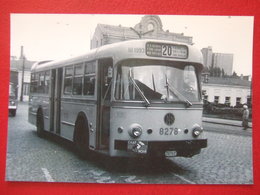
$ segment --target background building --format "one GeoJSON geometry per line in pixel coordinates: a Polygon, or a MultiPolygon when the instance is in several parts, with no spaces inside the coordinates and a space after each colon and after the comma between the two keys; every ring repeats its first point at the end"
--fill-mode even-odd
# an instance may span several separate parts
{"type": "Polygon", "coordinates": [[[209,47],[201,49],[203,56],[204,66],[208,68],[220,68],[221,71],[223,69],[226,75],[232,75],[233,73],[233,54],[225,53],[214,53],[211,46],[209,46],[209,47]]]}
{"type": "Polygon", "coordinates": [[[219,67],[220,69],[224,69],[225,73],[228,75],[232,75],[233,63],[233,54],[221,53],[213,53],[212,60],[212,66],[215,67],[219,67]]]}
{"type": "Polygon", "coordinates": [[[245,80],[238,78],[231,78],[213,77],[209,77],[206,82],[202,82],[203,99],[212,102],[219,104],[225,104],[228,106],[235,106],[241,104],[246,104],[251,105],[251,82],[247,80],[245,80]]]}
{"type": "MultiPolygon", "coordinates": [[[[153,15],[146,15],[142,17],[140,22],[133,27],[124,27],[120,25],[117,26],[104,24],[98,24],[90,42],[90,49],[113,43],[127,40],[145,38],[154,39],[175,41],[189,44],[193,44],[193,37],[186,36],[182,33],[169,32],[168,30],[164,30],[162,22],[159,16],[153,15]]],[[[206,70],[203,75],[205,76],[202,88],[204,92],[204,98],[211,102],[227,103],[233,106],[237,103],[247,103],[251,96],[251,82],[238,78],[222,77],[224,74],[220,74],[221,77],[211,77],[206,70]]],[[[11,72],[11,81],[15,82],[18,86],[17,90],[17,94],[19,101],[22,95],[24,101],[27,101],[29,97],[30,75],[31,66],[36,62],[27,60],[23,54],[23,50],[21,47],[21,55],[19,59],[11,57],[11,70],[16,70],[11,72]],[[23,87],[23,92],[21,91],[23,87]]],[[[214,53],[212,47],[208,47],[201,50],[203,55],[204,65],[209,68],[212,67],[218,67],[224,70],[227,75],[232,75],[233,61],[233,54],[214,53]]]]}
{"type": "Polygon", "coordinates": [[[145,38],[153,39],[168,40],[192,44],[192,37],[186,36],[185,37],[183,33],[177,33],[169,32],[168,30],[164,31],[163,26],[161,20],[159,16],[153,15],[147,15],[142,17],[141,21],[133,27],[124,27],[120,25],[116,26],[103,24],[98,24],[95,30],[95,32],[92,39],[91,40],[91,49],[99,47],[103,45],[105,45],[117,42],[134,39],[145,38]]]}
{"type": "Polygon", "coordinates": [[[21,100],[21,97],[22,95],[23,101],[28,101],[29,99],[30,80],[31,66],[36,62],[34,61],[30,61],[25,58],[24,59],[22,58],[19,59],[11,58],[10,65],[11,69],[10,74],[10,82],[17,84],[17,96],[18,100],[21,100]],[[22,89],[23,88],[23,92],[21,91],[22,89]],[[23,68],[24,66],[24,70],[23,68]]]}
{"type": "Polygon", "coordinates": [[[212,66],[212,54],[213,56],[212,47],[210,46],[207,48],[202,48],[202,51],[201,49],[203,56],[203,58],[204,66],[208,67],[208,68],[212,66]]]}
{"type": "Polygon", "coordinates": [[[19,71],[18,70],[14,68],[10,68],[10,83],[12,83],[14,87],[15,98],[17,99],[18,97],[18,75],[19,71]]]}

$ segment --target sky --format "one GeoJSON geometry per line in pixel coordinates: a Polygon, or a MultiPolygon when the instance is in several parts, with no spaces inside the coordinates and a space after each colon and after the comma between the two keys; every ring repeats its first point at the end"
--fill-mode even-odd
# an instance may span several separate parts
{"type": "MultiPolygon", "coordinates": [[[[85,53],[90,50],[90,41],[95,31],[97,24],[121,25],[127,27],[133,27],[140,22],[143,15],[117,15],[83,14],[11,14],[11,56],[19,57],[22,45],[24,48],[24,54],[28,60],[34,61],[43,60],[50,60],[63,59],[69,57],[76,56],[85,53]]],[[[215,53],[229,53],[233,54],[233,70],[239,75],[252,75],[252,62],[253,40],[253,28],[254,18],[251,16],[202,16],[168,15],[159,15],[163,26],[163,30],[178,33],[184,33],[184,35],[193,37],[194,45],[201,49],[210,45],[215,53]]]]}

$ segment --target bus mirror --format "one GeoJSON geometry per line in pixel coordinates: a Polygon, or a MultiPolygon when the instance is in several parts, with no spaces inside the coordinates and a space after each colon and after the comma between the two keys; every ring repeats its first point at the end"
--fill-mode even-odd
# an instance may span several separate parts
{"type": "Polygon", "coordinates": [[[105,77],[105,86],[108,86],[112,78],[113,72],[113,70],[111,66],[109,66],[107,70],[107,75],[105,77]]]}
{"type": "Polygon", "coordinates": [[[106,75],[104,82],[105,82],[105,86],[108,86],[111,80],[111,78],[107,76],[106,75]]]}
{"type": "Polygon", "coordinates": [[[108,69],[107,76],[108,78],[112,78],[112,76],[113,70],[111,66],[109,66],[108,69]]]}

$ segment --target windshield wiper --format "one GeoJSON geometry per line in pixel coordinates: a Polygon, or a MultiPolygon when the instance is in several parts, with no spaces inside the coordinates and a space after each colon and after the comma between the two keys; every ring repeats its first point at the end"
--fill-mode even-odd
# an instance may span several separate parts
{"type": "Polygon", "coordinates": [[[152,81],[153,85],[153,89],[156,93],[155,81],[154,79],[154,75],[152,73],[152,81]]]}
{"type": "Polygon", "coordinates": [[[166,86],[165,86],[167,89],[167,99],[169,96],[169,90],[179,99],[185,102],[187,107],[193,106],[192,105],[192,103],[183,95],[173,86],[169,84],[168,80],[167,75],[165,75],[166,79],[166,86]]]}
{"type": "Polygon", "coordinates": [[[147,108],[150,104],[149,100],[148,100],[141,90],[138,86],[135,81],[132,77],[132,71],[130,68],[129,73],[129,77],[135,88],[141,96],[145,103],[145,105],[147,108]]]}

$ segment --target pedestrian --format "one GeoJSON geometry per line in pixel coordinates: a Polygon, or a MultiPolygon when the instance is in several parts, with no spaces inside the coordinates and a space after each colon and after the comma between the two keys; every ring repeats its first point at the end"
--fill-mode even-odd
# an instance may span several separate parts
{"type": "Polygon", "coordinates": [[[243,108],[242,123],[243,128],[245,131],[248,127],[248,123],[249,113],[248,106],[246,105],[244,105],[243,108]]]}

